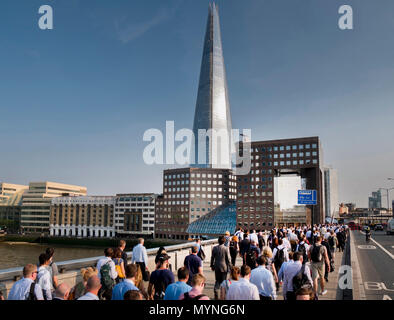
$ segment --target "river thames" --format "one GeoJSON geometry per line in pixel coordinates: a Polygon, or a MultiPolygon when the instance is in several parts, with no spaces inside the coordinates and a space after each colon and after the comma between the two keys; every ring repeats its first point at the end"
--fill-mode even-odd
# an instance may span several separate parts
{"type": "MultiPolygon", "coordinates": [[[[0,242],[0,270],[17,267],[22,267],[29,263],[37,264],[39,255],[44,252],[49,245],[18,242],[0,242]]],[[[54,260],[55,262],[92,257],[103,256],[104,248],[78,247],[65,247],[63,246],[51,245],[55,249],[54,260]]]]}

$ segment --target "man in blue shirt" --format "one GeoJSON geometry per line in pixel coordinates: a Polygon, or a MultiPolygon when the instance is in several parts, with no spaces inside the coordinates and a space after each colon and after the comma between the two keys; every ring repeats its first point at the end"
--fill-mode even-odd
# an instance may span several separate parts
{"type": "Polygon", "coordinates": [[[24,267],[23,272],[23,278],[17,281],[13,286],[10,291],[8,296],[8,300],[44,300],[42,291],[41,287],[36,283],[33,289],[31,285],[35,282],[37,275],[37,265],[29,264],[24,267]]]}
{"type": "Polygon", "coordinates": [[[198,251],[198,247],[194,245],[191,249],[191,254],[185,257],[184,264],[184,265],[189,271],[189,278],[187,282],[188,285],[191,285],[192,280],[194,275],[200,273],[198,274],[203,274],[203,270],[202,268],[203,266],[201,258],[197,256],[198,251]]]}
{"type": "Polygon", "coordinates": [[[184,293],[188,292],[193,288],[187,284],[187,282],[189,278],[189,271],[186,267],[182,267],[178,269],[178,282],[170,284],[167,288],[165,292],[164,300],[179,300],[180,295],[184,293]]]}
{"type": "Polygon", "coordinates": [[[135,286],[135,277],[137,273],[137,265],[133,264],[129,264],[125,266],[126,279],[118,284],[113,288],[112,295],[112,300],[124,300],[124,295],[127,291],[132,290],[136,290],[136,291],[140,290],[135,286]]]}

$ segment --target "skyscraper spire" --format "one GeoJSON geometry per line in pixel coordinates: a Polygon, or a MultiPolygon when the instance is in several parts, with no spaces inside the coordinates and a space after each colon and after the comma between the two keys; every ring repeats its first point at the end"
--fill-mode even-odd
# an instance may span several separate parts
{"type": "Polygon", "coordinates": [[[213,3],[209,5],[209,9],[200,74],[199,84],[195,112],[193,130],[196,139],[195,150],[195,162],[197,167],[220,168],[224,168],[231,169],[231,131],[232,127],[227,85],[222,46],[219,17],[216,5],[213,3]],[[198,139],[199,135],[199,129],[208,130],[212,128],[219,137],[217,145],[214,139],[210,139],[210,143],[206,143],[206,148],[201,148],[201,142],[207,142],[208,138],[202,139],[198,139]],[[200,140],[200,149],[199,147],[198,140],[200,140]]]}

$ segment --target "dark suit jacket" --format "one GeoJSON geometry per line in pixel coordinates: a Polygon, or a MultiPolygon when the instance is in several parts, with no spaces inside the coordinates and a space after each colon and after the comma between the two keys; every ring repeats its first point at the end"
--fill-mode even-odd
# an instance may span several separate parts
{"type": "Polygon", "coordinates": [[[214,271],[227,272],[232,268],[231,262],[231,259],[229,251],[229,248],[223,245],[218,245],[214,247],[213,246],[210,266],[216,270],[214,271]]]}

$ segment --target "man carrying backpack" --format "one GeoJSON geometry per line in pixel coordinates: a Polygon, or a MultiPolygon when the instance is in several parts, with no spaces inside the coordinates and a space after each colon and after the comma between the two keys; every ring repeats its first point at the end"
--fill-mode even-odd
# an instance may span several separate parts
{"type": "Polygon", "coordinates": [[[260,254],[260,250],[257,246],[255,241],[251,241],[251,242],[250,246],[248,250],[245,254],[245,259],[246,265],[248,265],[251,269],[252,271],[257,265],[257,259],[260,254]]]}
{"type": "Polygon", "coordinates": [[[308,256],[309,246],[306,242],[306,237],[305,235],[301,235],[300,238],[298,246],[297,244],[296,252],[301,252],[301,253],[303,257],[303,264],[305,264],[308,260],[308,256]]]}
{"type": "Polygon", "coordinates": [[[283,243],[283,239],[279,239],[278,242],[278,247],[274,248],[273,253],[273,257],[276,270],[280,270],[281,266],[284,263],[282,262],[287,262],[289,259],[288,251],[284,244],[283,243]]]}
{"type": "Polygon", "coordinates": [[[101,282],[102,287],[101,288],[99,294],[100,299],[111,300],[112,296],[112,291],[115,285],[115,279],[117,278],[118,274],[116,270],[114,261],[112,260],[114,253],[112,248],[106,248],[104,251],[105,257],[99,260],[97,264],[98,276],[101,282]]]}
{"type": "Polygon", "coordinates": [[[325,268],[324,263],[328,264],[327,265],[328,272],[330,272],[330,262],[328,256],[326,247],[321,244],[322,239],[319,235],[316,239],[316,243],[312,246],[310,248],[308,252],[308,256],[311,262],[311,266],[314,292],[316,296],[318,293],[318,283],[317,281],[320,277],[321,292],[322,290],[321,295],[325,295],[328,291],[324,289],[324,276],[325,268]]]}
{"type": "Polygon", "coordinates": [[[301,252],[295,252],[293,256],[294,263],[288,264],[283,272],[283,296],[285,300],[296,300],[295,292],[302,288],[312,288],[312,279],[310,275],[310,271],[308,265],[303,263],[303,257],[301,252]]]}

